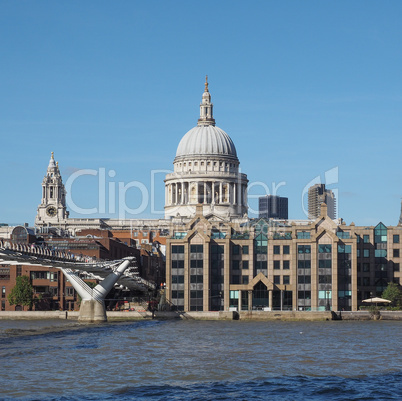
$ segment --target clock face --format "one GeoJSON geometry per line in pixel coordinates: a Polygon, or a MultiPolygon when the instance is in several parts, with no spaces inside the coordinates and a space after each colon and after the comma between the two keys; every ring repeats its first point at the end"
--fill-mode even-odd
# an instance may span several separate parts
{"type": "Polygon", "coordinates": [[[57,213],[57,209],[53,206],[49,206],[46,210],[46,214],[51,217],[54,217],[57,213]]]}

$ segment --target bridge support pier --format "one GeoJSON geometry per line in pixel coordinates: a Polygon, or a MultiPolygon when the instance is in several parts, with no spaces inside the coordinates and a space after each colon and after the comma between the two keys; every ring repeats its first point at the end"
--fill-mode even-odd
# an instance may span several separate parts
{"type": "Polygon", "coordinates": [[[78,321],[92,323],[99,323],[106,322],[107,318],[105,306],[104,302],[100,302],[91,298],[90,300],[82,300],[81,302],[78,321]]]}

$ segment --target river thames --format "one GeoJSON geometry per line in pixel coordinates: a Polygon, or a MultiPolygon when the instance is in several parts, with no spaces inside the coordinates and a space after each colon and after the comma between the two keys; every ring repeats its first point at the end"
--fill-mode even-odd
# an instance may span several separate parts
{"type": "Polygon", "coordinates": [[[331,321],[320,322],[186,321],[177,320],[112,323],[101,325],[82,325],[75,322],[54,320],[40,321],[3,321],[0,325],[1,400],[249,400],[400,400],[402,395],[402,322],[378,321],[347,322],[331,321]]]}

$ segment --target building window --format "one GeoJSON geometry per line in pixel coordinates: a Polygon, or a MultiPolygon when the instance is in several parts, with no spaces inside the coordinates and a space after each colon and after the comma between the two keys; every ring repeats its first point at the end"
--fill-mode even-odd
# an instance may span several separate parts
{"type": "Polygon", "coordinates": [[[311,246],[309,245],[298,245],[298,253],[301,254],[310,254],[311,252],[311,246]]]}
{"type": "Polygon", "coordinates": [[[298,291],[298,298],[301,299],[311,299],[311,291],[298,291]]]}
{"type": "MultiPolygon", "coordinates": [[[[182,239],[186,237],[187,236],[187,232],[177,231],[175,232],[174,233],[174,239],[182,239]]],[[[183,252],[184,254],[184,251],[183,252]]]]}
{"type": "Polygon", "coordinates": [[[381,223],[380,223],[375,227],[374,231],[375,237],[375,243],[386,243],[387,241],[387,229],[385,225],[381,223]]]}
{"type": "Polygon", "coordinates": [[[248,269],[249,267],[249,261],[243,261],[242,264],[242,268],[244,269],[248,269]]]}
{"type": "Polygon", "coordinates": [[[58,272],[50,272],[50,281],[53,282],[57,282],[58,280],[58,272]]]}
{"type": "Polygon", "coordinates": [[[298,268],[301,269],[311,269],[311,260],[298,260],[298,268]]]}
{"type": "Polygon", "coordinates": [[[309,275],[299,275],[298,278],[298,283],[301,284],[311,284],[311,276],[309,275]]]}
{"type": "Polygon", "coordinates": [[[21,266],[17,266],[16,269],[16,277],[20,277],[22,274],[22,270],[21,266]]]}
{"type": "Polygon", "coordinates": [[[274,245],[273,249],[273,253],[276,254],[280,254],[280,246],[278,245],[274,245]]]}
{"type": "Polygon", "coordinates": [[[369,243],[369,235],[363,235],[363,242],[365,243],[369,243]]]}
{"type": "Polygon", "coordinates": [[[278,275],[274,275],[274,284],[280,284],[280,276],[278,275]]]}
{"type": "Polygon", "coordinates": [[[363,257],[367,258],[370,257],[370,250],[368,249],[364,249],[363,252],[363,257]]]}
{"type": "Polygon", "coordinates": [[[255,242],[255,253],[258,254],[267,254],[267,247],[268,243],[267,238],[264,234],[260,234],[256,237],[255,242]]]}
{"type": "Polygon", "coordinates": [[[311,235],[310,237],[310,232],[302,231],[301,232],[297,232],[297,239],[310,239],[311,235]]]}
{"type": "Polygon", "coordinates": [[[375,257],[378,258],[383,258],[387,257],[387,250],[385,249],[375,249],[375,257]]]}
{"type": "Polygon", "coordinates": [[[319,284],[331,284],[332,282],[332,276],[330,275],[319,275],[319,284]]]}
{"type": "Polygon", "coordinates": [[[400,241],[399,235],[393,235],[393,243],[399,243],[400,241]]]}
{"type": "Polygon", "coordinates": [[[240,251],[240,246],[238,245],[233,245],[232,250],[232,255],[239,255],[240,251]]]}
{"type": "Polygon", "coordinates": [[[249,247],[248,245],[244,245],[242,248],[242,251],[244,255],[249,254],[249,247]]]}
{"type": "Polygon", "coordinates": [[[202,255],[203,251],[203,245],[190,245],[190,252],[192,253],[196,253],[200,254],[201,253],[202,255]]]}
{"type": "Polygon", "coordinates": [[[400,271],[400,264],[398,263],[394,263],[393,266],[393,271],[398,272],[400,271]]]}
{"type": "Polygon", "coordinates": [[[184,254],[184,245],[172,245],[172,254],[184,254]]]}
{"type": "Polygon", "coordinates": [[[232,260],[232,269],[234,270],[238,270],[239,268],[239,260],[232,260]]]}
{"type": "Polygon", "coordinates": [[[321,253],[330,253],[332,252],[332,248],[331,244],[319,244],[318,247],[318,252],[321,253]]]}
{"type": "Polygon", "coordinates": [[[350,233],[348,232],[339,231],[336,233],[338,238],[345,239],[349,239],[350,237],[350,233]]]}
{"type": "Polygon", "coordinates": [[[370,270],[370,264],[368,263],[363,263],[363,272],[369,272],[370,270]]]}
{"type": "Polygon", "coordinates": [[[239,291],[235,291],[231,290],[229,294],[230,295],[229,302],[229,306],[232,307],[238,307],[239,291]]]}
{"type": "Polygon", "coordinates": [[[288,275],[284,275],[283,278],[283,284],[290,284],[290,276],[288,275]]]}
{"type": "Polygon", "coordinates": [[[6,297],[6,288],[4,285],[2,288],[2,293],[1,297],[4,298],[6,297]]]}
{"type": "Polygon", "coordinates": [[[349,245],[339,244],[338,247],[338,253],[343,253],[350,254],[351,252],[351,245],[349,245]]]}
{"type": "Polygon", "coordinates": [[[400,256],[400,252],[399,249],[393,249],[393,257],[398,257],[400,256]]]}
{"type": "Polygon", "coordinates": [[[172,283],[175,284],[183,284],[184,282],[184,275],[172,275],[172,283]]]}
{"type": "Polygon", "coordinates": [[[290,252],[290,246],[288,245],[284,245],[283,248],[283,254],[289,254],[290,252]]]}
{"type": "Polygon", "coordinates": [[[286,260],[284,260],[283,263],[283,269],[289,269],[290,267],[290,261],[286,260]]]}
{"type": "Polygon", "coordinates": [[[242,284],[249,284],[249,276],[242,276],[242,284]]]}
{"type": "Polygon", "coordinates": [[[370,278],[368,277],[363,277],[363,286],[369,286],[370,284],[370,278]]]}
{"type": "Polygon", "coordinates": [[[278,270],[279,268],[280,270],[280,261],[276,260],[274,262],[274,269],[278,270]]]}
{"type": "Polygon", "coordinates": [[[49,287],[49,292],[52,297],[58,296],[58,287],[49,287]]]}
{"type": "Polygon", "coordinates": [[[31,271],[31,280],[40,279],[49,279],[50,277],[50,272],[46,271],[31,271]]]}
{"type": "MultiPolygon", "coordinates": [[[[65,292],[66,290],[66,296],[70,297],[74,296],[74,288],[72,287],[66,287],[65,292]]],[[[37,288],[39,288],[38,286],[37,288]]]]}
{"type": "Polygon", "coordinates": [[[331,268],[332,266],[332,261],[329,259],[320,259],[319,262],[319,266],[317,267],[322,268],[331,268]]]}
{"type": "Polygon", "coordinates": [[[0,268],[0,280],[10,280],[10,268],[0,268]]]}

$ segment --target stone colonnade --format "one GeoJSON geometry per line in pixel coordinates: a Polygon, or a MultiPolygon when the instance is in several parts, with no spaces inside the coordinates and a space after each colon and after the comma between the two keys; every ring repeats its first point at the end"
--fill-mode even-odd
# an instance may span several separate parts
{"type": "Polygon", "coordinates": [[[244,205],[246,202],[246,197],[247,185],[239,183],[216,180],[217,181],[205,181],[201,182],[187,181],[183,181],[167,184],[165,188],[165,206],[175,205],[198,204],[223,204],[244,205]]]}

